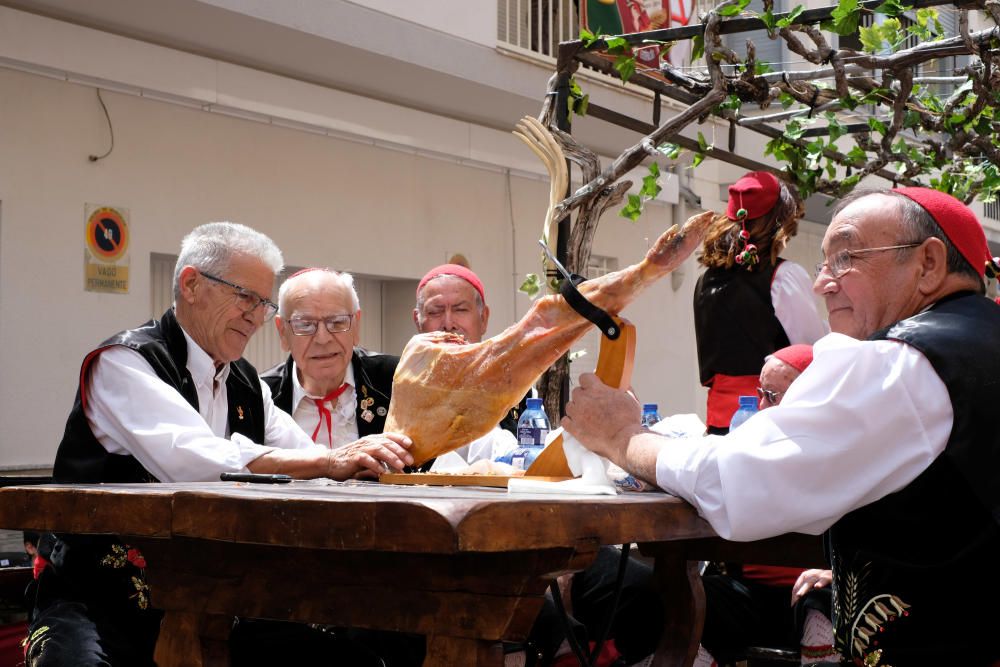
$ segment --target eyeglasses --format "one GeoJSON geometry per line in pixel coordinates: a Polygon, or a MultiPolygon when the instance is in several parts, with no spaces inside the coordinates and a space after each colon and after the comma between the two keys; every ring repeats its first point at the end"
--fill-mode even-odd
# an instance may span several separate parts
{"type": "Polygon", "coordinates": [[[818,263],[815,268],[815,276],[819,277],[823,270],[827,269],[831,277],[838,279],[852,268],[852,258],[855,256],[870,253],[901,249],[906,249],[916,247],[922,244],[922,242],[915,242],[905,244],[871,248],[849,250],[849,249],[840,250],[835,253],[824,262],[818,263]]]}
{"type": "Polygon", "coordinates": [[[268,299],[260,296],[254,292],[243,287],[218,277],[204,272],[200,272],[202,276],[212,281],[232,288],[234,292],[236,306],[244,313],[251,313],[260,307],[264,307],[264,322],[268,321],[273,318],[278,309],[277,305],[268,299]]]}
{"type": "Polygon", "coordinates": [[[766,399],[771,405],[777,405],[782,397],[784,392],[777,392],[763,388],[759,386],[756,389],[758,399],[762,401],[766,399]]]}
{"type": "Polygon", "coordinates": [[[353,323],[353,314],[342,314],[333,316],[320,320],[316,319],[294,318],[288,320],[289,325],[293,334],[299,336],[311,336],[317,334],[319,323],[322,322],[329,333],[332,334],[349,331],[353,323]]]}

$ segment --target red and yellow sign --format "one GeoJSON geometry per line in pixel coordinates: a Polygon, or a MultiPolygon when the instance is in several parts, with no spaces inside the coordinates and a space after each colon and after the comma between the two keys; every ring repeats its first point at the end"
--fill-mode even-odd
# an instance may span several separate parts
{"type": "Polygon", "coordinates": [[[87,204],[86,210],[85,241],[85,290],[98,292],[127,293],[129,285],[129,269],[130,261],[128,252],[130,237],[127,209],[116,207],[87,204]]]}
{"type": "MultiPolygon", "coordinates": [[[[584,0],[580,5],[581,27],[597,35],[616,35],[686,26],[694,20],[694,0],[584,0]]],[[[654,45],[634,48],[638,64],[647,74],[663,79],[656,71],[661,65],[661,57],[675,67],[686,67],[690,65],[690,48],[687,40],[681,40],[661,55],[659,45],[654,45]]]]}

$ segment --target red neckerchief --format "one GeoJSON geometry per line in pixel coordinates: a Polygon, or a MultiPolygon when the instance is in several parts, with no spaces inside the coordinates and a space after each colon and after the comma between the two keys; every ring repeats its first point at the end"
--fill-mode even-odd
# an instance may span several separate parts
{"type": "Polygon", "coordinates": [[[340,387],[330,392],[322,398],[313,398],[318,408],[319,414],[319,421],[312,435],[312,439],[315,443],[324,419],[326,420],[330,447],[333,448],[332,429],[332,411],[326,407],[327,401],[334,405],[338,398],[349,386],[347,383],[343,383],[340,387]]]}

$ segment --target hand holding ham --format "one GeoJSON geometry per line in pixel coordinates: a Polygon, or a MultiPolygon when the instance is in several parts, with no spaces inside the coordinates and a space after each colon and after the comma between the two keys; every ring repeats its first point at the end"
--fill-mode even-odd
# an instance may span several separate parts
{"type": "Polygon", "coordinates": [[[566,415],[560,424],[584,446],[623,468],[625,451],[632,436],[643,431],[641,424],[641,406],[634,396],[628,392],[608,387],[594,374],[587,373],[580,376],[579,387],[573,390],[571,399],[566,408],[566,415]]]}

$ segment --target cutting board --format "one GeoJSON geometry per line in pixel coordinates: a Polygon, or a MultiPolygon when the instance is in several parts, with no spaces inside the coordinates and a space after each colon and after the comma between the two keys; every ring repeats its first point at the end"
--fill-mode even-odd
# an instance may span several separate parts
{"type": "Polygon", "coordinates": [[[419,473],[385,473],[379,476],[380,483],[409,485],[450,486],[482,486],[502,488],[506,488],[508,480],[515,478],[554,482],[570,479],[566,476],[520,476],[473,474],[419,473]]]}

